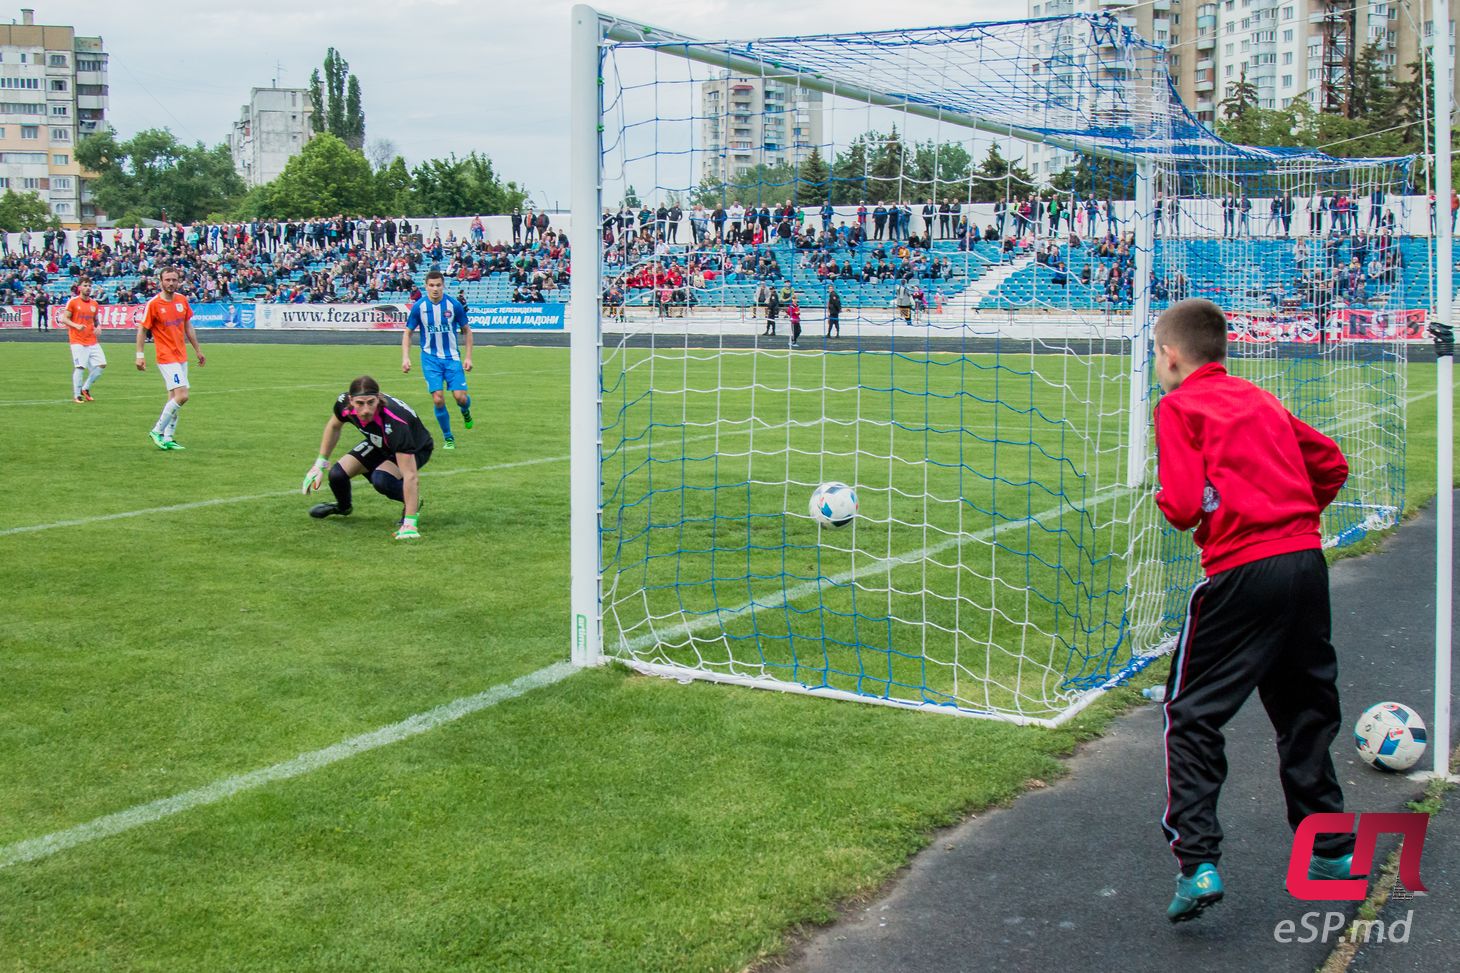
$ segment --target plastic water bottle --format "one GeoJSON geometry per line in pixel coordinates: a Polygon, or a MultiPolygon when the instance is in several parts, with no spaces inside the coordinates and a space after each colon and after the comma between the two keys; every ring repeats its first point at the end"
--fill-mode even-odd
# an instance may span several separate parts
{"type": "Polygon", "coordinates": [[[1166,697],[1166,690],[1164,685],[1157,685],[1142,689],[1142,694],[1146,699],[1157,702],[1163,702],[1166,697]]]}

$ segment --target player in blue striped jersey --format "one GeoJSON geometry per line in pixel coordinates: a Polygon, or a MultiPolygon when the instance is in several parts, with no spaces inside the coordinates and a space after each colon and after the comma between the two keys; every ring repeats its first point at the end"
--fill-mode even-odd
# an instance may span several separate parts
{"type": "Polygon", "coordinates": [[[443,390],[451,391],[460,409],[466,429],[472,429],[471,401],[467,388],[465,372],[472,370],[473,341],[465,307],[458,300],[444,294],[444,276],[438,269],[427,273],[425,284],[426,296],[417,301],[409,311],[402,341],[402,371],[408,374],[411,368],[410,351],[412,334],[418,334],[421,351],[421,370],[433,400],[435,414],[444,436],[444,449],[453,450],[455,445],[443,390]]]}

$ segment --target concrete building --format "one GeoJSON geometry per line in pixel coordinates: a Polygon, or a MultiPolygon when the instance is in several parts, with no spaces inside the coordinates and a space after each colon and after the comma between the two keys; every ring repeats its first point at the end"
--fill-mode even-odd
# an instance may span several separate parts
{"type": "Polygon", "coordinates": [[[701,125],[700,140],[696,147],[702,156],[701,175],[710,180],[730,181],[759,165],[797,164],[809,156],[813,146],[823,145],[823,105],[821,93],[802,89],[797,86],[753,76],[725,74],[699,85],[701,125]]]}
{"type": "Polygon", "coordinates": [[[242,106],[240,119],[233,124],[228,143],[236,170],[250,188],[269,182],[282,172],[289,159],[300,152],[313,133],[311,127],[312,107],[307,89],[269,87],[252,89],[249,104],[242,106]]]}
{"type": "Polygon", "coordinates": [[[36,25],[33,9],[22,9],[20,22],[0,26],[0,191],[36,192],[61,222],[70,227],[94,224],[97,216],[88,191],[85,174],[75,160],[74,147],[79,139],[105,129],[108,95],[106,55],[101,37],[78,36],[72,26],[36,25]]]}
{"type": "MultiPolygon", "coordinates": [[[[1066,100],[1062,94],[1085,90],[1087,72],[1098,72],[1098,78],[1104,90],[1111,90],[1127,81],[1120,66],[1100,60],[1102,56],[1115,50],[1084,51],[1085,35],[1081,31],[1078,44],[1073,36],[1065,44],[1056,33],[1046,48],[1035,52],[1048,105],[1058,105],[1066,100]]],[[[1028,0],[1028,15],[1032,18],[1068,16],[1074,14],[1110,14],[1122,25],[1149,39],[1164,45],[1169,43],[1172,29],[1172,9],[1180,7],[1182,0],[1152,0],[1142,3],[1132,0],[1028,0]]],[[[1040,185],[1074,162],[1074,153],[1041,145],[1027,148],[1022,163],[1040,185]]],[[[1082,116],[1065,119],[1066,124],[1077,127],[1099,108],[1081,103],[1070,103],[1071,111],[1082,116]]]]}
{"type": "MultiPolygon", "coordinates": [[[[1157,0],[1137,5],[1129,0],[1028,0],[1028,15],[1034,18],[1081,13],[1109,13],[1142,36],[1166,47],[1169,72],[1179,97],[1202,123],[1214,124],[1231,89],[1245,78],[1255,91],[1259,108],[1282,109],[1301,97],[1321,112],[1341,110],[1350,73],[1364,47],[1373,42],[1385,67],[1406,78],[1409,64],[1419,59],[1419,44],[1429,45],[1433,30],[1429,0],[1402,0],[1367,4],[1352,0],[1157,0]]],[[[1071,155],[1041,147],[1030,151],[1030,170],[1041,183],[1068,164],[1071,155]]],[[[1460,76],[1456,77],[1456,92],[1460,95],[1460,76]]]]}

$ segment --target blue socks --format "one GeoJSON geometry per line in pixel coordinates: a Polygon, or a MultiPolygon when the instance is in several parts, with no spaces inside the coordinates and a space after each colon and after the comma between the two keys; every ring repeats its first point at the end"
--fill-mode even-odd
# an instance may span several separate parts
{"type": "Polygon", "coordinates": [[[445,404],[434,407],[435,415],[445,437],[449,439],[453,438],[450,423],[449,414],[445,404]]]}
{"type": "Polygon", "coordinates": [[[468,394],[465,402],[458,404],[463,415],[469,415],[471,410],[471,399],[468,394]]]}

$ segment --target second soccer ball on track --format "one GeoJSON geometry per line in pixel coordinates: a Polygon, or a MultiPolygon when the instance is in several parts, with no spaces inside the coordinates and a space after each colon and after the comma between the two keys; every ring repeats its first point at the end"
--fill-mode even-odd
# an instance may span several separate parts
{"type": "Polygon", "coordinates": [[[858,510],[857,496],[853,488],[842,482],[832,481],[820,485],[813,492],[810,499],[810,514],[821,526],[840,527],[846,526],[856,517],[858,510]]]}
{"type": "Polygon", "coordinates": [[[1372,706],[1361,715],[1355,727],[1355,744],[1361,758],[1378,769],[1399,772],[1410,770],[1420,759],[1426,750],[1427,736],[1425,724],[1412,708],[1392,702],[1384,702],[1372,706]]]}

